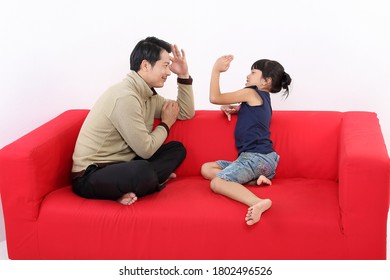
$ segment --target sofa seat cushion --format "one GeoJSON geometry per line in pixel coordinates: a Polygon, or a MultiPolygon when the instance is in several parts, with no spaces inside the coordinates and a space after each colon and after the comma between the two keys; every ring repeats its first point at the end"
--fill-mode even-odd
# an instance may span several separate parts
{"type": "Polygon", "coordinates": [[[78,197],[72,192],[69,186],[57,190],[49,194],[42,203],[38,221],[39,256],[44,259],[181,259],[308,259],[321,257],[326,258],[342,258],[341,252],[343,235],[340,226],[340,217],[337,196],[337,184],[331,181],[304,179],[275,179],[271,187],[248,187],[261,197],[270,197],[274,204],[262,217],[259,223],[251,227],[246,225],[244,219],[247,210],[246,206],[214,193],[210,190],[208,181],[198,176],[192,176],[173,179],[164,190],[138,200],[134,205],[124,206],[114,201],[90,200],[78,197]],[[253,244],[262,242],[261,250],[252,250],[253,244]]]}

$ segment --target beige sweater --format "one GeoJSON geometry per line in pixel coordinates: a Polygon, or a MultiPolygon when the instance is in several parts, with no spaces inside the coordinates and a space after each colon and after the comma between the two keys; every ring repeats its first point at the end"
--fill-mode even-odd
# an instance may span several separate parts
{"type": "MultiPolygon", "coordinates": [[[[154,118],[160,118],[162,106],[165,99],[155,93],[136,72],[131,71],[123,81],[109,88],[98,100],[90,111],[83,124],[78,136],[73,155],[73,163],[72,172],[77,172],[83,170],[92,163],[122,162],[131,160],[137,155],[146,159],[150,158],[163,143],[168,135],[167,130],[162,126],[158,126],[153,130],[154,118]]],[[[192,85],[182,84],[178,82],[178,94],[177,99],[180,109],[178,119],[183,120],[192,118],[194,115],[194,102],[192,85]]]]}

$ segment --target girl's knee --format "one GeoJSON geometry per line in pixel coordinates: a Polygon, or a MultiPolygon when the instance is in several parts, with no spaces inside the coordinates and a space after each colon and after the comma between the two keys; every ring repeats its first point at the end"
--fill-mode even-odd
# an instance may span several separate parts
{"type": "Polygon", "coordinates": [[[201,167],[201,175],[206,179],[211,180],[215,178],[216,176],[221,170],[219,166],[219,165],[214,162],[206,162],[208,163],[204,163],[201,167]]]}
{"type": "Polygon", "coordinates": [[[216,193],[220,193],[220,191],[223,186],[223,180],[221,178],[217,177],[216,177],[212,179],[210,183],[210,187],[212,191],[216,193]]]}
{"type": "Polygon", "coordinates": [[[201,167],[201,174],[205,179],[209,179],[209,175],[208,177],[209,172],[208,163],[204,163],[201,167]]]}

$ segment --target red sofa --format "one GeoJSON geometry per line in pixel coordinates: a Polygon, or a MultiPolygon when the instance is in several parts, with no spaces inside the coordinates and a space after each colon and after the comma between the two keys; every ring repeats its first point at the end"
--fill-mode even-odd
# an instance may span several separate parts
{"type": "Polygon", "coordinates": [[[131,206],[124,206],[114,201],[90,200],[79,197],[72,192],[70,185],[71,156],[79,129],[88,112],[87,110],[69,110],[0,150],[0,182],[9,259],[300,259],[386,259],[386,236],[389,201],[389,158],[376,114],[368,112],[275,111],[271,125],[272,139],[281,159],[271,187],[248,187],[260,196],[272,199],[273,205],[255,226],[246,226],[244,219],[247,207],[211,191],[207,180],[200,176],[200,167],[205,162],[236,157],[233,135],[236,118],[229,122],[221,111],[198,111],[192,120],[175,122],[168,139],[182,141],[187,149],[187,157],[177,171],[177,178],[171,181],[164,190],[141,199],[131,206]]]}

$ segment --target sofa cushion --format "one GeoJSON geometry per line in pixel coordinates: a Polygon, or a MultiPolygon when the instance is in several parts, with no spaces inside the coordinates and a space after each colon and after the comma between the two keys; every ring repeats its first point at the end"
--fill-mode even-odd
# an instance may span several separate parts
{"type": "Polygon", "coordinates": [[[212,192],[209,187],[209,182],[198,176],[179,176],[167,185],[162,191],[143,198],[132,205],[125,206],[112,201],[82,199],[71,192],[70,187],[60,189],[49,194],[43,202],[37,228],[40,247],[40,257],[46,259],[58,258],[91,259],[249,259],[300,259],[323,258],[343,258],[342,232],[340,228],[340,217],[338,204],[337,183],[328,180],[300,179],[276,179],[271,187],[249,187],[261,197],[269,197],[273,202],[272,208],[262,215],[261,222],[254,227],[247,226],[244,220],[247,209],[245,205],[212,192]],[[248,249],[237,250],[237,246],[248,249]],[[79,235],[76,241],[74,235],[79,235]]]}

